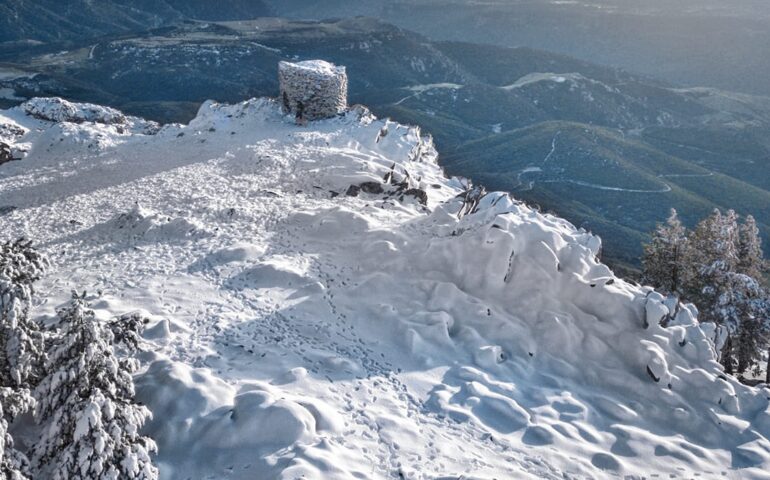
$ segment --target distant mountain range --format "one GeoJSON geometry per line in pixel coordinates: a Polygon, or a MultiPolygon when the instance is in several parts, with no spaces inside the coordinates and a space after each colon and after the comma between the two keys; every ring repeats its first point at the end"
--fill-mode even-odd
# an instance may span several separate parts
{"type": "Polygon", "coordinates": [[[13,47],[18,43],[61,42],[76,42],[102,35],[144,30],[174,23],[186,18],[205,20],[227,20],[248,19],[272,14],[272,9],[260,0],[219,0],[215,2],[207,0],[35,0],[4,0],[0,5],[0,49],[13,47]],[[11,43],[4,46],[4,42],[11,43]]]}
{"type": "Polygon", "coordinates": [[[190,120],[203,100],[237,101],[247,97],[277,94],[277,61],[320,57],[348,67],[351,102],[367,103],[379,115],[422,126],[435,137],[443,163],[450,173],[467,176],[496,189],[512,190],[519,197],[556,212],[605,238],[605,258],[619,268],[635,268],[645,235],[675,206],[689,224],[718,206],[756,215],[766,240],[770,232],[770,98],[703,88],[683,88],[561,55],[525,48],[509,48],[458,42],[433,42],[425,37],[367,17],[316,22],[265,18],[252,21],[214,22],[190,21],[145,32],[104,36],[66,49],[57,44],[29,46],[1,56],[0,75],[0,106],[9,106],[33,95],[53,95],[114,106],[130,113],[166,122],[190,120]]]}
{"type": "Polygon", "coordinates": [[[547,50],[602,64],[615,66],[687,86],[705,86],[770,96],[770,3],[765,0],[593,0],[589,2],[554,0],[368,0],[326,0],[320,3],[301,0],[265,0],[279,16],[303,19],[322,19],[355,15],[373,16],[407,29],[419,32],[435,40],[453,40],[513,47],[524,46],[547,50]]]}

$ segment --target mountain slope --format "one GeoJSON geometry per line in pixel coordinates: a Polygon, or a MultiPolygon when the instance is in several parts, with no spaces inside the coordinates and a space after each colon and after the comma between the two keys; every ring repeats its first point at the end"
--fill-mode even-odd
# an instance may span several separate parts
{"type": "Polygon", "coordinates": [[[654,80],[543,51],[454,42],[433,42],[425,37],[370,18],[359,18],[313,22],[266,18],[252,21],[224,22],[188,22],[135,35],[100,37],[76,49],[54,45],[5,57],[13,63],[0,67],[0,106],[10,106],[37,95],[52,95],[111,105],[129,113],[164,121],[189,121],[205,98],[234,102],[254,96],[271,95],[278,90],[276,66],[279,60],[323,58],[348,67],[351,103],[369,104],[376,114],[423,126],[433,137],[453,173],[492,183],[495,188],[517,188],[517,182],[507,181],[528,166],[507,152],[525,152],[542,159],[550,150],[557,122],[568,122],[573,135],[565,136],[557,151],[560,165],[588,163],[593,166],[571,180],[613,186],[629,183],[663,188],[655,176],[691,172],[708,177],[665,177],[673,192],[654,195],[655,208],[644,208],[651,194],[590,190],[584,185],[536,182],[533,189],[517,192],[523,199],[536,202],[605,237],[605,260],[637,269],[642,242],[655,223],[667,216],[669,207],[678,207],[690,225],[714,206],[736,209],[740,215],[752,214],[760,221],[766,249],[770,249],[770,217],[765,200],[770,187],[770,98],[700,88],[682,89],[654,80]],[[543,134],[522,136],[514,132],[539,131],[543,134]],[[601,169],[607,161],[616,168],[601,169]]]}
{"type": "Polygon", "coordinates": [[[613,260],[633,265],[638,254],[638,247],[644,239],[643,232],[652,231],[661,218],[665,218],[671,208],[676,208],[686,223],[693,224],[716,208],[752,212],[760,218],[763,231],[770,231],[770,192],[752,184],[761,179],[738,180],[746,173],[735,169],[723,175],[703,165],[673,156],[651,147],[639,137],[600,127],[568,122],[543,122],[535,125],[470,142],[444,155],[442,162],[450,173],[462,174],[478,180],[490,188],[511,191],[550,210],[559,212],[581,226],[611,238],[613,260]]]}
{"type": "Polygon", "coordinates": [[[410,30],[418,31],[435,40],[452,40],[506,46],[527,46],[560,53],[588,61],[650,75],[678,84],[712,87],[770,96],[770,62],[765,54],[770,44],[770,8],[764,0],[738,0],[728,3],[718,0],[648,0],[644,2],[621,0],[598,0],[593,2],[504,0],[473,1],[469,0],[328,0],[321,3],[301,0],[267,0],[279,16],[304,19],[320,19],[358,15],[372,16],[410,30]]]}
{"type": "Polygon", "coordinates": [[[2,139],[26,157],[0,166],[0,205],[6,207],[0,217],[0,240],[24,235],[32,239],[52,258],[51,270],[40,284],[36,315],[46,318],[74,289],[92,291],[92,305],[100,319],[138,309],[152,319],[145,334],[136,391],[155,416],[146,431],[158,441],[162,478],[282,479],[427,478],[597,478],[679,476],[766,478],[770,462],[770,402],[763,390],[746,387],[724,375],[714,356],[709,325],[699,325],[693,311],[644,288],[622,281],[596,259],[601,241],[555,216],[541,214],[504,193],[477,195],[463,181],[444,177],[431,144],[417,129],[374,118],[361,107],[343,117],[298,127],[269,99],[229,105],[206,102],[190,124],[163,127],[104,108],[38,99],[21,107],[0,112],[2,139]],[[350,186],[373,181],[356,196],[345,195],[350,186]],[[671,319],[668,329],[658,325],[665,315],[671,319]]]}

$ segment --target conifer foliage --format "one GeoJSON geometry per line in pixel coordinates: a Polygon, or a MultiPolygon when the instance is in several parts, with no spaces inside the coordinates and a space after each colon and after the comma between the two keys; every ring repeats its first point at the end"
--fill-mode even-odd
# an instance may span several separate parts
{"type": "Polygon", "coordinates": [[[59,311],[60,329],[49,350],[46,365],[47,374],[42,380],[36,391],[39,400],[36,410],[36,418],[43,426],[41,437],[34,450],[33,461],[39,472],[54,480],[140,479],[145,480],[157,479],[158,472],[151,462],[151,456],[157,448],[152,440],[139,434],[140,429],[150,414],[146,408],[133,403],[134,387],[131,375],[135,367],[134,359],[117,359],[113,349],[114,330],[119,327],[108,328],[96,320],[83,295],[74,294],[71,303],[59,311]]]}
{"type": "Polygon", "coordinates": [[[0,385],[11,387],[27,387],[39,374],[40,363],[44,354],[43,337],[38,325],[28,317],[33,293],[33,283],[38,280],[46,265],[44,257],[32,247],[30,242],[19,241],[0,244],[0,385]]]}
{"type": "Polygon", "coordinates": [[[138,315],[126,315],[108,323],[99,322],[87,305],[84,295],[73,295],[72,301],[58,312],[59,327],[47,333],[30,317],[34,285],[47,265],[45,258],[27,241],[0,243],[0,480],[24,480],[28,478],[100,480],[104,479],[155,480],[159,473],[150,460],[156,448],[152,440],[138,433],[150,413],[147,409],[134,403],[134,386],[132,376],[137,364],[131,355],[138,347],[144,320],[138,315]],[[24,453],[16,449],[14,440],[9,432],[9,425],[22,414],[33,410],[41,429],[40,439],[30,448],[31,463],[24,453]]]}
{"type": "Polygon", "coordinates": [[[671,209],[670,215],[665,225],[658,225],[649,244],[644,245],[644,282],[653,283],[659,288],[668,292],[680,295],[685,280],[682,261],[687,250],[688,242],[685,229],[682,224],[675,209],[671,209]]]}
{"type": "Polygon", "coordinates": [[[44,339],[39,327],[29,316],[33,292],[33,283],[38,280],[46,265],[44,257],[32,247],[30,242],[21,241],[0,243],[0,479],[21,480],[29,477],[29,463],[26,456],[15,448],[14,441],[8,430],[10,423],[20,415],[30,410],[35,403],[30,391],[39,377],[44,355],[44,339]]]}
{"type": "Polygon", "coordinates": [[[31,409],[34,402],[28,390],[20,390],[0,386],[0,479],[7,480],[23,480],[29,478],[29,463],[27,457],[15,448],[13,439],[8,431],[9,423],[19,415],[31,409]]]}
{"type": "Polygon", "coordinates": [[[768,263],[764,260],[757,224],[752,216],[747,216],[741,224],[736,213],[730,210],[724,214],[717,210],[703,220],[690,232],[685,230],[674,210],[665,225],[659,225],[645,249],[643,261],[643,280],[661,290],[693,303],[698,307],[700,321],[717,323],[724,341],[718,348],[721,362],[728,373],[744,373],[750,370],[758,371],[760,361],[770,342],[770,296],[762,284],[768,263]]]}

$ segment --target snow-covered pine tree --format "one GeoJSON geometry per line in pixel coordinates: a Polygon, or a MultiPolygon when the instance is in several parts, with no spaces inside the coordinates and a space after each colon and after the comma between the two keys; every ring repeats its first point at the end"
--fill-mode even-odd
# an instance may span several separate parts
{"type": "Polygon", "coordinates": [[[720,356],[727,373],[733,373],[734,348],[736,341],[735,336],[738,326],[736,298],[741,297],[732,291],[736,284],[734,277],[738,262],[738,230],[737,215],[731,209],[724,215],[716,208],[712,214],[698,224],[690,237],[690,246],[685,264],[690,271],[687,275],[688,280],[685,288],[686,298],[696,304],[699,310],[699,320],[707,322],[713,322],[728,331],[728,336],[720,356]]]}
{"type": "MultiPolygon", "coordinates": [[[[738,332],[736,360],[738,367],[738,373],[742,373],[748,369],[754,367],[754,373],[759,373],[759,366],[758,361],[770,342],[770,294],[762,286],[762,279],[769,266],[763,256],[759,231],[753,216],[747,215],[744,221],[739,228],[737,273],[746,277],[743,283],[744,299],[740,306],[741,316],[741,324],[738,332]]],[[[768,358],[768,369],[770,369],[770,358],[768,358]]]]}
{"type": "Polygon", "coordinates": [[[738,253],[738,258],[737,271],[761,282],[763,274],[767,269],[767,264],[763,256],[759,231],[753,216],[747,215],[744,221],[739,228],[738,253]]]}
{"type": "Polygon", "coordinates": [[[672,209],[666,224],[658,224],[650,242],[644,245],[644,255],[642,260],[643,270],[643,282],[669,294],[681,295],[683,285],[686,280],[684,276],[687,271],[684,262],[687,253],[688,241],[686,229],[681,223],[675,209],[672,209]]]}
{"type": "Polygon", "coordinates": [[[750,369],[755,374],[761,373],[760,361],[770,342],[770,303],[766,297],[760,296],[754,296],[746,299],[744,304],[738,306],[742,317],[737,333],[736,360],[738,373],[742,374],[750,369]]]}
{"type": "Polygon", "coordinates": [[[742,374],[757,364],[770,339],[770,323],[768,323],[768,305],[766,297],[760,285],[755,279],[741,273],[729,272],[729,286],[717,299],[717,307],[720,311],[722,324],[730,331],[730,338],[722,352],[721,362],[729,373],[733,373],[733,367],[737,365],[737,373],[742,374]]]}
{"type": "Polygon", "coordinates": [[[29,389],[38,379],[44,355],[44,339],[37,323],[30,319],[29,314],[33,291],[32,285],[38,279],[46,264],[44,257],[32,247],[30,242],[19,240],[0,244],[0,478],[18,480],[27,478],[29,463],[25,455],[15,449],[13,439],[8,431],[9,424],[18,416],[32,408],[34,402],[29,389]]]}
{"type": "Polygon", "coordinates": [[[24,389],[18,390],[6,387],[0,387],[0,479],[7,480],[26,480],[29,476],[29,462],[26,456],[14,448],[14,441],[7,429],[12,419],[32,408],[34,402],[28,390],[24,389]]]}
{"type": "Polygon", "coordinates": [[[136,312],[120,315],[108,323],[107,327],[109,328],[113,336],[113,346],[119,348],[128,354],[132,354],[137,351],[145,325],[148,323],[148,319],[136,312]]]}
{"type": "Polygon", "coordinates": [[[686,276],[687,282],[685,289],[687,298],[698,306],[700,313],[700,320],[714,322],[720,325],[725,324],[719,296],[727,294],[727,298],[732,298],[728,291],[731,287],[730,273],[735,271],[738,260],[737,247],[737,217],[731,209],[725,216],[716,208],[712,214],[700,222],[690,236],[690,246],[685,263],[690,271],[686,276]]]}
{"type": "Polygon", "coordinates": [[[50,349],[46,365],[47,373],[36,390],[39,400],[35,413],[38,421],[43,426],[40,438],[34,449],[33,461],[41,478],[56,480],[111,480],[124,479],[157,480],[158,472],[151,462],[151,456],[156,450],[155,442],[138,433],[150,413],[146,408],[133,403],[134,387],[131,374],[136,366],[132,359],[118,360],[112,348],[113,333],[95,320],[93,311],[89,310],[84,297],[75,294],[72,301],[59,312],[61,329],[50,349]]]}
{"type": "Polygon", "coordinates": [[[16,388],[28,386],[36,381],[44,354],[44,342],[38,324],[29,317],[34,282],[38,280],[46,265],[45,257],[32,247],[30,242],[19,241],[0,244],[0,386],[16,388]]]}

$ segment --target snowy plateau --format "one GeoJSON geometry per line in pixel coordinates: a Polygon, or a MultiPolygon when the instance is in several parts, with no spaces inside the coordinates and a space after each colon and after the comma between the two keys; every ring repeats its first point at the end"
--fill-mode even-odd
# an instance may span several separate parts
{"type": "Polygon", "coordinates": [[[256,99],[229,106],[207,101],[189,125],[157,125],[110,109],[52,99],[37,99],[0,113],[0,138],[18,159],[0,165],[0,241],[28,237],[50,257],[51,266],[37,287],[36,318],[49,320],[75,289],[86,292],[99,321],[137,310],[152,320],[144,332],[136,396],[153,414],[144,431],[158,443],[157,463],[162,479],[524,479],[770,478],[770,410],[768,389],[748,387],[725,375],[715,359],[708,324],[699,325],[694,309],[618,278],[598,260],[600,239],[559,218],[543,214],[504,193],[469,192],[466,180],[445,177],[430,139],[418,129],[375,118],[362,106],[335,118],[297,126],[272,99],[256,99]]]}

